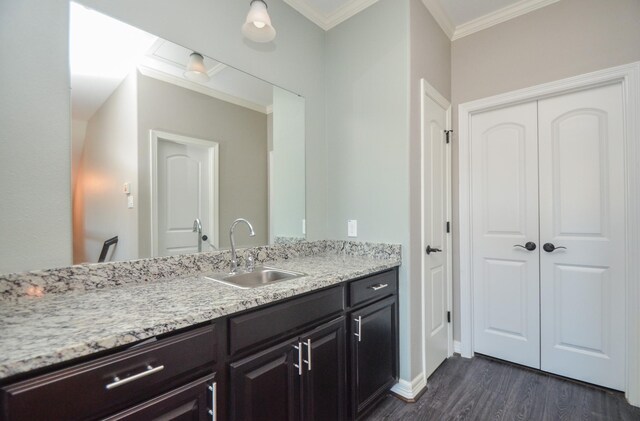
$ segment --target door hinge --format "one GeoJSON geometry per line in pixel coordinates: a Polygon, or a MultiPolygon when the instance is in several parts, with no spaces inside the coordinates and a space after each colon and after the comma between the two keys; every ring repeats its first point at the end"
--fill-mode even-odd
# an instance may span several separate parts
{"type": "Polygon", "coordinates": [[[448,233],[452,232],[450,230],[450,223],[448,220],[446,223],[446,232],[448,233]]]}
{"type": "Polygon", "coordinates": [[[451,323],[451,313],[449,310],[447,313],[447,322],[450,323],[451,323]]]}
{"type": "Polygon", "coordinates": [[[453,130],[446,130],[444,131],[445,135],[446,143],[449,144],[451,140],[451,136],[453,132],[453,130]]]}

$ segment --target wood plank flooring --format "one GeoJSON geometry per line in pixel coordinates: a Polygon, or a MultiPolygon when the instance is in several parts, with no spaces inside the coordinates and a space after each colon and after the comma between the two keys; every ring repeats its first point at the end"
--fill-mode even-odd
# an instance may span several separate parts
{"type": "Polygon", "coordinates": [[[626,402],[623,394],[567,380],[518,366],[478,356],[472,359],[464,359],[458,356],[453,356],[444,362],[429,379],[427,391],[415,403],[409,404],[389,395],[364,419],[368,421],[391,420],[471,420],[477,421],[490,420],[547,420],[551,421],[562,420],[640,420],[640,408],[633,407],[626,402]]]}

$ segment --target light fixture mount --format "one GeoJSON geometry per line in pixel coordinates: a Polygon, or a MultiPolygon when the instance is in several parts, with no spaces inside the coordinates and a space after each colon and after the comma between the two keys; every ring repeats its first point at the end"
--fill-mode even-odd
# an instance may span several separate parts
{"type": "Polygon", "coordinates": [[[189,59],[184,74],[185,78],[192,81],[202,83],[207,83],[210,79],[204,64],[204,59],[203,55],[194,51],[190,54],[189,59]]]}
{"type": "Polygon", "coordinates": [[[264,43],[274,41],[276,34],[276,30],[272,25],[270,17],[267,11],[268,6],[264,0],[252,0],[250,3],[250,8],[245,22],[242,27],[242,32],[245,37],[255,42],[264,43]]]}

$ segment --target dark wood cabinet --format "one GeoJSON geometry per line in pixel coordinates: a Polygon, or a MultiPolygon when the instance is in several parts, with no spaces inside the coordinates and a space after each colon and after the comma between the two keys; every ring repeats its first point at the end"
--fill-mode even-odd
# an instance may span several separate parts
{"type": "Polygon", "coordinates": [[[299,353],[297,348],[300,343],[295,339],[280,344],[231,364],[229,372],[230,382],[230,420],[274,420],[291,421],[299,419],[300,391],[300,371],[302,367],[298,364],[299,353]]]}
{"type": "Polygon", "coordinates": [[[345,358],[345,318],[341,317],[311,331],[268,349],[245,358],[230,365],[231,412],[233,420],[326,420],[339,421],[345,419],[345,391],[346,381],[345,358]]]}
{"type": "Polygon", "coordinates": [[[346,378],[345,317],[340,318],[321,327],[301,337],[301,341],[303,349],[303,356],[304,370],[302,378],[302,407],[304,420],[323,421],[327,420],[338,421],[346,420],[346,378]]]}
{"type": "Polygon", "coordinates": [[[398,271],[392,269],[221,318],[205,325],[115,351],[105,356],[66,365],[28,378],[0,385],[0,421],[65,419],[70,420],[224,420],[339,421],[359,418],[369,410],[398,379],[398,271]]]}
{"type": "Polygon", "coordinates": [[[398,380],[398,367],[397,298],[393,296],[351,313],[351,333],[350,337],[351,349],[351,414],[353,419],[360,417],[398,380]]]}
{"type": "Polygon", "coordinates": [[[126,421],[149,420],[178,421],[195,421],[216,419],[216,388],[215,374],[190,383],[136,406],[104,419],[103,421],[126,421]]]}

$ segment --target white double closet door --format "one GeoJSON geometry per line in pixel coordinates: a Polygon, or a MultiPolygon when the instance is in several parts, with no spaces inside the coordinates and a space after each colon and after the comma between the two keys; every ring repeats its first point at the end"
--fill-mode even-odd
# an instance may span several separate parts
{"type": "Polygon", "coordinates": [[[625,383],[625,199],[622,90],[619,84],[591,89],[477,114],[471,118],[472,148],[473,310],[474,351],[546,371],[623,391],[625,383]]]}

